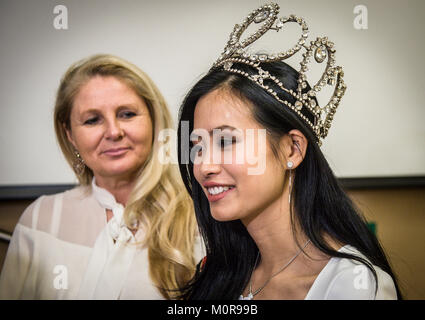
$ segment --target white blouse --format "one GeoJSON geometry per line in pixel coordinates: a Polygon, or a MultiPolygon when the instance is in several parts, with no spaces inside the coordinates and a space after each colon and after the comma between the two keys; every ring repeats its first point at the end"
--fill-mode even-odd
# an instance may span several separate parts
{"type": "MultiPolygon", "coordinates": [[[[377,266],[372,266],[377,274],[378,284],[377,289],[374,276],[370,270],[363,264],[352,259],[332,257],[316,278],[305,299],[308,300],[393,300],[397,299],[396,289],[393,281],[390,275],[377,266]]],[[[367,261],[370,261],[355,248],[349,245],[346,245],[337,251],[347,253],[361,257],[367,261]]]]}
{"type": "MultiPolygon", "coordinates": [[[[54,195],[40,197],[25,210],[14,230],[0,278],[0,299],[164,299],[151,280],[149,274],[148,249],[134,243],[144,240],[144,229],[139,229],[135,235],[124,225],[123,216],[124,209],[107,190],[98,187],[93,179],[91,188],[80,186],[68,191],[54,195]],[[112,210],[114,216],[107,222],[106,209],[112,210]]],[[[197,261],[205,254],[200,240],[198,240],[194,248],[197,261]]]]}

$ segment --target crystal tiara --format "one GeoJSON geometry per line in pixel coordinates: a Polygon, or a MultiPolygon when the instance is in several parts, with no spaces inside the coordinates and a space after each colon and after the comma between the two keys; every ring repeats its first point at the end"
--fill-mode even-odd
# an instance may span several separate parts
{"type": "Polygon", "coordinates": [[[221,55],[212,68],[223,67],[224,70],[247,77],[264,89],[280,102],[295,112],[315,133],[319,147],[322,141],[327,135],[334,115],[346,88],[343,78],[343,72],[341,66],[335,66],[335,53],[334,44],[325,37],[319,37],[306,46],[306,41],[309,31],[304,19],[294,15],[278,18],[279,6],[273,2],[260,7],[249,14],[241,25],[236,24],[221,55]],[[302,28],[302,33],[296,45],[287,51],[271,54],[252,54],[248,52],[248,47],[270,30],[278,31],[282,29],[285,23],[295,22],[302,28]],[[278,78],[269,72],[261,68],[260,63],[282,61],[292,56],[302,48],[306,49],[300,64],[298,83],[296,91],[285,88],[278,78]],[[324,72],[317,83],[308,92],[302,91],[308,87],[305,73],[309,70],[307,65],[313,55],[317,63],[327,62],[324,72]],[[316,94],[326,85],[336,86],[328,103],[323,106],[316,104],[316,94]],[[296,102],[292,104],[280,98],[274,89],[265,84],[264,80],[272,81],[281,89],[294,97],[296,102]],[[242,41],[240,41],[241,36],[252,22],[262,24],[257,31],[242,41]],[[251,74],[237,68],[236,64],[246,64],[257,73],[251,74]],[[307,109],[313,117],[313,122],[303,113],[307,109]]]}

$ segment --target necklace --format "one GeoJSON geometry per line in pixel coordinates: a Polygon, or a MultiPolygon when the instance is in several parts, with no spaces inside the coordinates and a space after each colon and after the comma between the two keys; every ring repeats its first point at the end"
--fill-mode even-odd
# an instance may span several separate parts
{"type": "Polygon", "coordinates": [[[254,292],[252,292],[252,274],[257,264],[259,256],[259,252],[258,252],[255,264],[253,270],[251,274],[251,278],[249,286],[249,292],[247,296],[245,297],[241,294],[239,298],[239,300],[252,300],[254,297],[256,295],[264,289],[271,279],[281,272],[291,264],[298,256],[307,246],[310,242],[310,240],[307,240],[307,241],[302,248],[297,252],[295,256],[294,256],[281,268],[276,272],[269,277],[263,285],[254,292]]]}

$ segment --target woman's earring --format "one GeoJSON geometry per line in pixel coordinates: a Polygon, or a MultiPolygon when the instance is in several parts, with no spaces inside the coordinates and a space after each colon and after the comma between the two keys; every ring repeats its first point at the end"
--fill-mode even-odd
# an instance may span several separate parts
{"type": "MultiPolygon", "coordinates": [[[[289,170],[289,206],[291,203],[292,186],[292,170],[289,170]]],[[[293,166],[294,165],[292,161],[288,161],[287,164],[288,169],[291,169],[293,166]]]]}
{"type": "Polygon", "coordinates": [[[289,206],[291,203],[292,187],[292,170],[290,170],[289,173],[289,206]]]}
{"type": "Polygon", "coordinates": [[[73,163],[73,168],[75,172],[78,176],[82,175],[85,169],[85,165],[84,161],[78,151],[75,151],[75,156],[76,158],[73,163]]]}

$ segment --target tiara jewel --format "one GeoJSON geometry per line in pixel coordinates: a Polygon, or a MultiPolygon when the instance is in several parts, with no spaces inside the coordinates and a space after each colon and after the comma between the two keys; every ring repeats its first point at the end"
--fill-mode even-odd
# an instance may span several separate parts
{"type": "Polygon", "coordinates": [[[346,88],[343,78],[343,72],[341,67],[335,65],[335,51],[334,44],[325,37],[318,37],[307,46],[306,41],[309,34],[308,26],[303,19],[294,15],[278,18],[279,6],[273,2],[262,6],[249,14],[240,25],[236,24],[224,49],[218,60],[214,63],[213,68],[223,67],[224,70],[247,77],[264,89],[280,102],[295,112],[314,132],[318,140],[318,144],[321,145],[321,140],[327,136],[334,115],[346,88]],[[260,53],[249,53],[248,47],[270,30],[280,32],[286,23],[297,23],[301,29],[301,35],[296,44],[288,50],[281,52],[268,54],[260,53]],[[285,88],[279,79],[261,67],[261,63],[277,61],[282,61],[294,55],[301,49],[305,50],[300,65],[298,84],[296,91],[285,88]],[[306,73],[308,69],[308,65],[313,59],[318,63],[327,62],[324,71],[317,83],[312,86],[310,90],[306,92],[307,84],[306,73]],[[317,103],[316,95],[326,85],[334,86],[334,91],[329,101],[325,106],[317,103]],[[266,84],[265,80],[272,81],[281,89],[296,98],[294,105],[280,98],[275,90],[266,84]],[[259,29],[241,41],[241,36],[251,23],[260,24],[259,29]],[[245,64],[256,70],[256,74],[250,74],[237,68],[236,64],[245,64]],[[313,116],[311,121],[305,114],[306,109],[313,116]]]}

